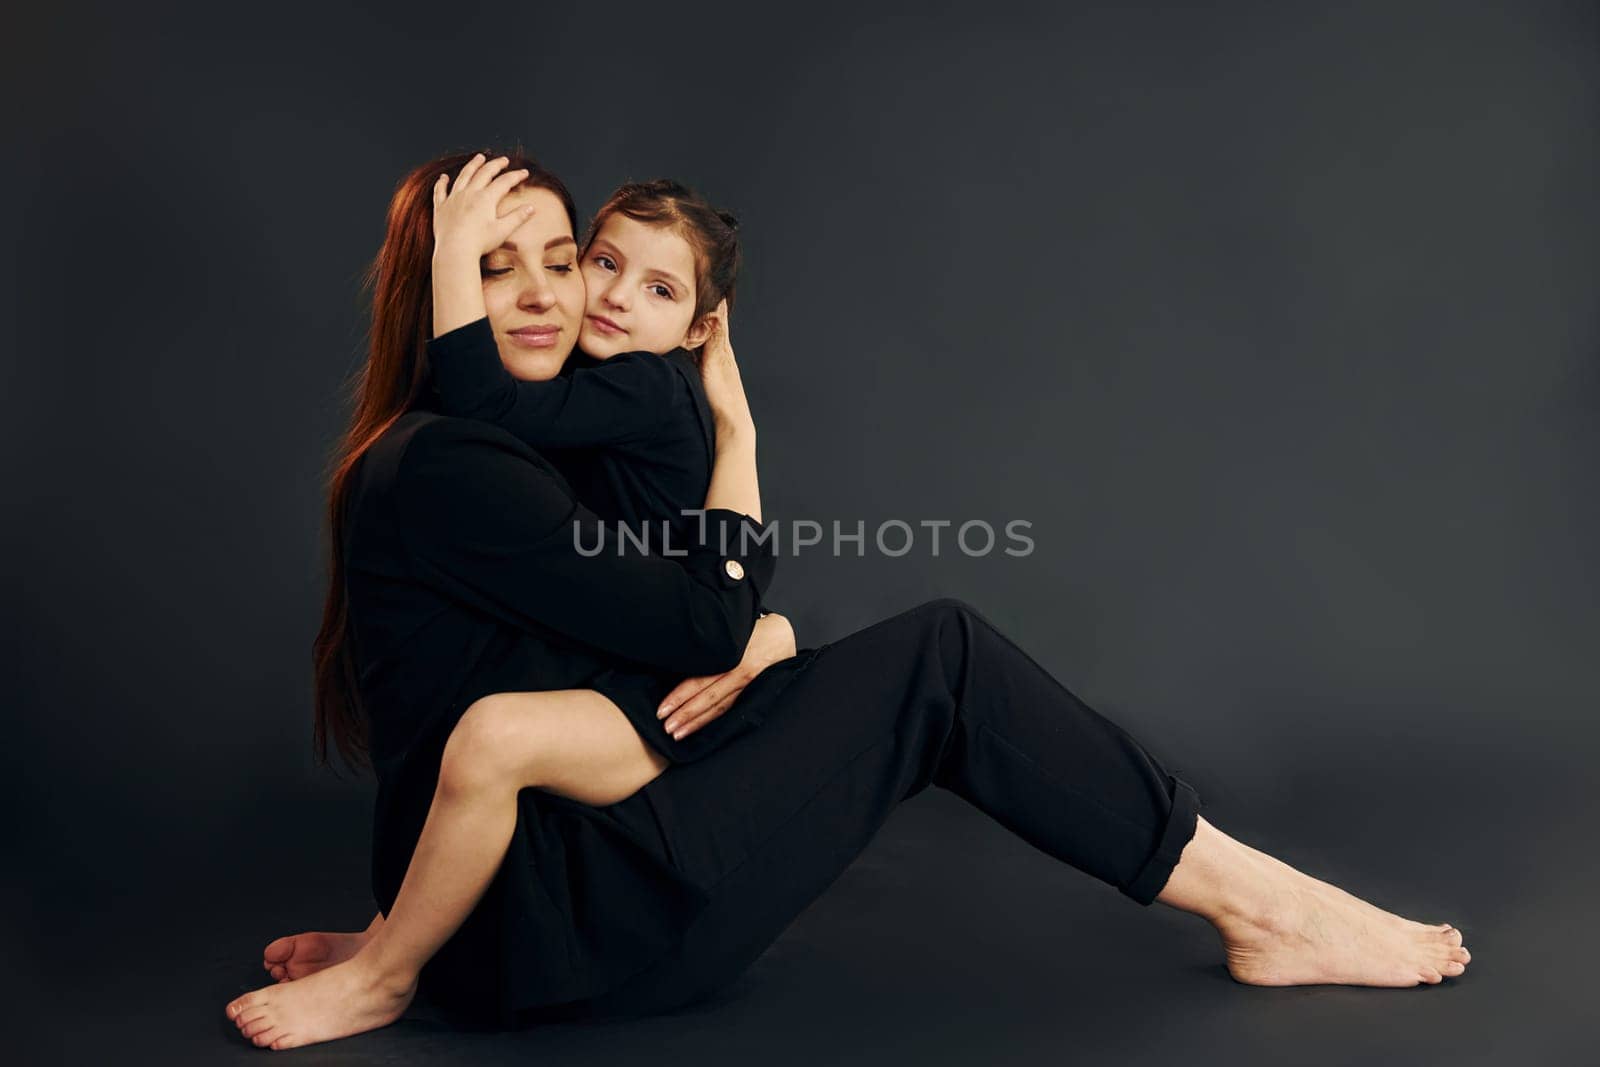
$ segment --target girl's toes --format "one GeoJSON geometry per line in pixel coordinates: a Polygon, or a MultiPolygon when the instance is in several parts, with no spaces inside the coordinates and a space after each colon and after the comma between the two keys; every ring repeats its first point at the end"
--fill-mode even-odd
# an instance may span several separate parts
{"type": "Polygon", "coordinates": [[[1441,965],[1440,970],[1441,974],[1452,977],[1461,975],[1465,969],[1465,965],[1457,961],[1447,961],[1441,965]]]}
{"type": "Polygon", "coordinates": [[[1429,984],[1437,984],[1442,981],[1442,977],[1438,971],[1430,967],[1424,967],[1419,970],[1419,976],[1424,983],[1429,984]]]}
{"type": "Polygon", "coordinates": [[[291,1034],[286,1034],[279,1037],[271,1043],[271,1049],[278,1050],[297,1047],[300,1042],[291,1034]]]}
{"type": "Polygon", "coordinates": [[[1452,951],[1449,958],[1462,964],[1469,963],[1471,959],[1471,955],[1468,949],[1463,946],[1457,946],[1452,951]]]}
{"type": "Polygon", "coordinates": [[[253,1019],[240,1027],[241,1031],[245,1037],[252,1037],[269,1029],[274,1025],[270,1018],[264,1015],[253,1019]]]}
{"type": "Polygon", "coordinates": [[[271,1044],[279,1035],[275,1027],[272,1027],[251,1037],[252,1043],[259,1047],[265,1047],[271,1044]]]}
{"type": "Polygon", "coordinates": [[[1461,945],[1463,940],[1461,932],[1455,928],[1451,928],[1445,932],[1445,939],[1446,943],[1456,946],[1461,945]]]}

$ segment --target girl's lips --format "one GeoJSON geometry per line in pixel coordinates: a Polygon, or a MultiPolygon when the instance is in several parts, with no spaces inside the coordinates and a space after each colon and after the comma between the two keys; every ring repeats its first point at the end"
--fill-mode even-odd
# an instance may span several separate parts
{"type": "Polygon", "coordinates": [[[628,332],[609,320],[600,316],[590,315],[587,320],[603,334],[611,336],[624,334],[628,332]]]}
{"type": "Polygon", "coordinates": [[[560,328],[551,326],[531,328],[508,332],[513,343],[521,347],[532,348],[548,348],[554,346],[560,335],[560,328]]]}

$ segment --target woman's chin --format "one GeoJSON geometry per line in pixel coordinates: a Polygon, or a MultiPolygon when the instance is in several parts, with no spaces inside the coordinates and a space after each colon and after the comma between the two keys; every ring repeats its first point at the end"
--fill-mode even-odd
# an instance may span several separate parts
{"type": "Polygon", "coordinates": [[[520,350],[512,352],[501,350],[502,362],[509,373],[516,379],[530,381],[541,381],[553,379],[558,375],[570,351],[564,348],[553,348],[548,352],[520,350]]]}

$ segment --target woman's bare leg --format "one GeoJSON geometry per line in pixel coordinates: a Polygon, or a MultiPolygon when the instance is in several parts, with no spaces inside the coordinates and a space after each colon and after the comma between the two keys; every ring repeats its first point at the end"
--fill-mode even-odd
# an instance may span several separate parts
{"type": "Polygon", "coordinates": [[[517,818],[516,793],[527,786],[546,788],[597,807],[615,803],[636,792],[665,769],[668,761],[649,748],[618,707],[590,689],[551,692],[496,694],[474,703],[465,713],[445,745],[435,797],[395,903],[388,916],[350,958],[296,980],[263,987],[229,1002],[225,1013],[255,1045],[277,1049],[297,1047],[379,1028],[399,1018],[414,997],[420,968],[460,926],[490,884],[506,852],[517,818]]]}
{"type": "Polygon", "coordinates": [[[1230,974],[1240,982],[1257,985],[1346,984],[1377,986],[1412,986],[1462,974],[1471,957],[1458,930],[1447,924],[1419,924],[1378,908],[1334,886],[1311,877],[1222,833],[1203,818],[1156,901],[1206,917],[1222,936],[1230,974]]]}

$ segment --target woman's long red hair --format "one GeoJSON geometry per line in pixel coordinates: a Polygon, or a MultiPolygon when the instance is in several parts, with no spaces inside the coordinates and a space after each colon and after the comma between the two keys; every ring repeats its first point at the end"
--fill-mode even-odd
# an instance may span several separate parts
{"type": "MultiPolygon", "coordinates": [[[[314,642],[314,754],[319,765],[328,765],[330,736],[346,764],[356,770],[370,768],[369,719],[359,696],[357,669],[350,638],[344,552],[344,508],[356,464],[368,448],[420,398],[427,384],[426,343],[432,332],[431,270],[433,247],[432,190],[440,174],[455,176],[474,154],[458,152],[415,167],[398,184],[389,205],[385,238],[363,281],[372,295],[367,360],[346,388],[353,402],[352,419],[332,454],[327,477],[328,585],[320,629],[314,642]]],[[[528,169],[523,185],[549,189],[562,200],[575,233],[577,225],[576,208],[564,184],[519,148],[508,151],[484,150],[485,158],[509,157],[507,170],[528,169]]]]}

